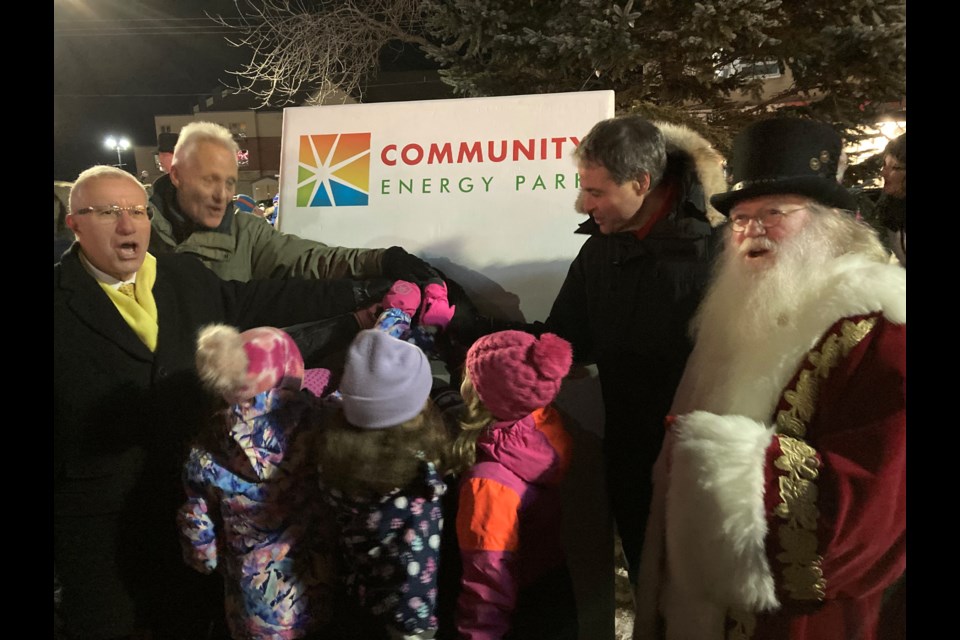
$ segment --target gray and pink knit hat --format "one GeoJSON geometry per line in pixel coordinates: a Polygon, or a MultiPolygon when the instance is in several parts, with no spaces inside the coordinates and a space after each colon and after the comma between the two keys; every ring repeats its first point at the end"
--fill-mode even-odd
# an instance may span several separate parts
{"type": "Polygon", "coordinates": [[[563,379],[569,371],[572,363],[572,348],[569,342],[551,333],[544,333],[539,340],[532,335],[521,331],[509,330],[483,336],[474,343],[467,353],[466,366],[469,376],[480,399],[488,410],[499,420],[518,420],[535,410],[551,403],[558,394],[563,379]]]}
{"type": "Polygon", "coordinates": [[[201,381],[208,390],[223,397],[228,403],[235,404],[251,398],[264,391],[277,387],[297,390],[301,388],[304,376],[304,362],[298,347],[286,332],[272,327],[259,327],[240,333],[233,326],[214,324],[203,328],[198,335],[196,359],[197,369],[201,381]]]}

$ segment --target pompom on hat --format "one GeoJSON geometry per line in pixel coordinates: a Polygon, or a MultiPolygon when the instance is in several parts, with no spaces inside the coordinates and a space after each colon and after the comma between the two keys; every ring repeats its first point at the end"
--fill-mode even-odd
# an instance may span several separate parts
{"type": "Polygon", "coordinates": [[[856,199],[837,179],[842,147],[841,138],[830,125],[812,120],[782,117],[764,120],[750,125],[735,137],[728,167],[729,191],[711,196],[710,203],[723,215],[728,216],[732,207],[741,201],[758,196],[774,194],[796,194],[809,197],[826,206],[852,210],[857,210],[856,199]]]}
{"type": "Polygon", "coordinates": [[[216,324],[205,327],[200,331],[197,342],[196,364],[199,377],[205,387],[232,404],[243,402],[267,390],[278,387],[296,390],[301,388],[304,375],[304,364],[300,351],[291,337],[282,330],[271,327],[259,327],[240,333],[232,326],[216,324]]]}
{"type": "Polygon", "coordinates": [[[535,410],[551,403],[558,394],[563,379],[569,371],[572,364],[572,348],[569,342],[551,333],[544,333],[539,340],[532,335],[521,331],[509,330],[486,335],[477,340],[469,350],[466,359],[467,372],[480,399],[487,409],[499,420],[518,420],[535,410]]]}
{"type": "Polygon", "coordinates": [[[432,373],[428,359],[420,348],[377,330],[365,330],[358,333],[348,349],[340,389],[345,417],[350,424],[364,429],[382,429],[398,425],[417,416],[425,407],[432,385],[432,373]]]}

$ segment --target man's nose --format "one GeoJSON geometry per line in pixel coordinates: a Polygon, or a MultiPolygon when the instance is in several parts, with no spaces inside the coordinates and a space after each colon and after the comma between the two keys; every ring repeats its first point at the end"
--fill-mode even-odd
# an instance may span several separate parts
{"type": "Polygon", "coordinates": [[[136,231],[136,227],[132,215],[127,211],[125,210],[120,213],[116,223],[116,228],[117,232],[124,235],[128,235],[136,231]]]}
{"type": "Polygon", "coordinates": [[[757,218],[751,218],[746,221],[743,233],[745,237],[756,237],[766,235],[766,230],[757,218]]]}

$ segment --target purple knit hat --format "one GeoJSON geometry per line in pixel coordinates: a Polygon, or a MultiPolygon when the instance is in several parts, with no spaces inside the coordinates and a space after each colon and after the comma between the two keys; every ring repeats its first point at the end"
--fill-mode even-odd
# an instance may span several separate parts
{"type": "Polygon", "coordinates": [[[297,345],[286,332],[272,327],[259,327],[240,333],[232,326],[216,324],[205,327],[199,334],[196,358],[198,375],[207,388],[233,404],[249,399],[264,391],[277,387],[300,390],[304,374],[304,363],[297,345]]]}
{"type": "Polygon", "coordinates": [[[357,427],[368,429],[381,429],[395,426],[414,418],[424,410],[432,385],[432,375],[429,360],[419,347],[377,330],[363,330],[356,335],[347,352],[340,389],[344,414],[348,422],[357,427]]]}
{"type": "Polygon", "coordinates": [[[510,330],[495,333],[482,337],[473,344],[467,354],[466,367],[476,392],[487,409],[499,420],[518,420],[535,410],[551,403],[559,392],[562,380],[569,371],[572,363],[572,347],[567,341],[551,333],[544,333],[538,341],[533,335],[520,331],[510,330]]]}

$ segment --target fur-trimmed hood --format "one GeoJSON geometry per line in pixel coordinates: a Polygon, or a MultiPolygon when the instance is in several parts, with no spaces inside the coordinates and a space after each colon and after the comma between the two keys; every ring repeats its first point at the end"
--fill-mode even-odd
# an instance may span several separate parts
{"type": "Polygon", "coordinates": [[[709,203],[711,196],[726,191],[727,187],[723,169],[724,158],[707,140],[693,130],[681,125],[658,121],[653,121],[664,135],[666,141],[668,157],[672,154],[685,155],[689,160],[703,192],[705,217],[713,227],[719,226],[727,219],[709,203]]]}

